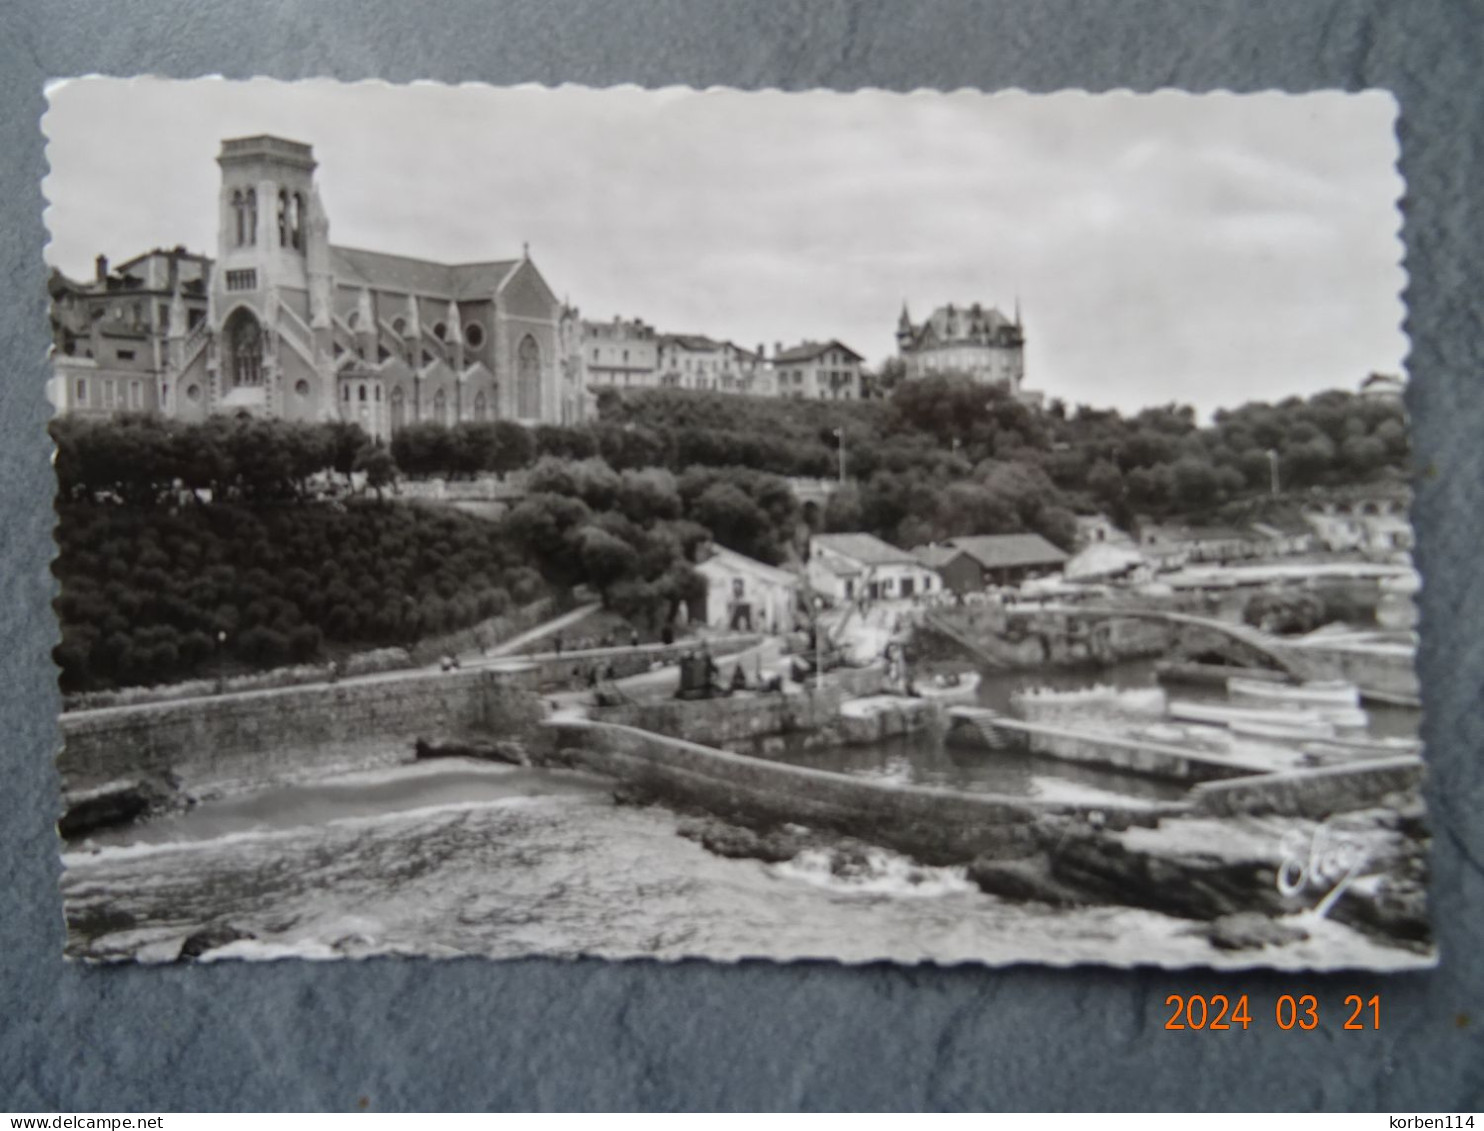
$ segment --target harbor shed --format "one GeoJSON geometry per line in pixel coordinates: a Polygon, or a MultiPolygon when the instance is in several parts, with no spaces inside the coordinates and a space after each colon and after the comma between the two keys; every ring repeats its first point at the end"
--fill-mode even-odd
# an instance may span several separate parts
{"type": "Polygon", "coordinates": [[[795,574],[722,547],[712,546],[707,557],[696,566],[696,571],[707,583],[703,609],[691,608],[692,621],[701,616],[708,627],[742,631],[787,632],[793,625],[800,580],[795,574]]]}

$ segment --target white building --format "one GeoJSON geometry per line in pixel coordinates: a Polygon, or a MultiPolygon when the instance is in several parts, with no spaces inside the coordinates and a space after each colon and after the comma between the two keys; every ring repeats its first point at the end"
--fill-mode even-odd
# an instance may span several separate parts
{"type": "Polygon", "coordinates": [[[910,553],[865,533],[818,534],[811,538],[807,575],[809,583],[816,593],[836,601],[897,599],[939,592],[943,586],[939,576],[910,553]]]}
{"type": "MultiPolygon", "coordinates": [[[[800,580],[795,574],[721,547],[713,547],[710,555],[695,568],[707,583],[703,623],[713,628],[774,633],[786,632],[793,626],[800,580]]],[[[701,611],[693,610],[693,618],[701,611]]]]}

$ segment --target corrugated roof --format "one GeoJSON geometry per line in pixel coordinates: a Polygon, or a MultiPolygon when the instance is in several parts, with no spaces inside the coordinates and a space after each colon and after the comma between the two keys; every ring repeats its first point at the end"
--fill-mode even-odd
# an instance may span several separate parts
{"type": "Polygon", "coordinates": [[[971,554],[984,568],[994,569],[1041,565],[1054,565],[1064,563],[1069,556],[1038,534],[1014,534],[1010,535],[969,536],[950,539],[946,544],[971,554]]]}
{"type": "Polygon", "coordinates": [[[917,559],[910,553],[867,533],[816,534],[812,541],[826,548],[866,565],[907,564],[918,564],[917,559]]]}

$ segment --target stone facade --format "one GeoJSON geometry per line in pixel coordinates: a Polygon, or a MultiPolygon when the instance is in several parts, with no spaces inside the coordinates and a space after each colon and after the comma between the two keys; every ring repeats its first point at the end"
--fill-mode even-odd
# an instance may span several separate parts
{"type": "Polygon", "coordinates": [[[146,411],[193,422],[215,414],[306,421],[353,420],[378,439],[414,422],[454,423],[504,418],[529,423],[556,423],[576,418],[581,406],[561,335],[561,305],[527,253],[515,259],[454,265],[333,245],[314,174],[317,166],[310,146],[269,135],[223,141],[216,259],[183,252],[150,252],[109,273],[102,259],[92,285],[53,277],[59,411],[146,411]],[[120,396],[115,368],[125,360],[135,364],[120,396]],[[77,311],[99,324],[83,334],[77,311]],[[127,329],[130,346],[114,341],[127,329]]]}
{"type": "Polygon", "coordinates": [[[937,309],[921,324],[914,323],[904,303],[896,334],[899,352],[908,379],[917,379],[934,374],[957,373],[967,375],[980,384],[1001,386],[1016,397],[1022,396],[1025,339],[1018,308],[1013,321],[997,309],[976,303],[961,307],[951,304],[937,309]]]}

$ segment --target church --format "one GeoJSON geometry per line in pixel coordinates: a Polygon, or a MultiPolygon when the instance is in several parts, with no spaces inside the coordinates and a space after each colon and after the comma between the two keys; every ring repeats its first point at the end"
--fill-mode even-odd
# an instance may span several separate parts
{"type": "Polygon", "coordinates": [[[524,249],[519,258],[454,265],[335,245],[315,179],[316,162],[310,145],[266,135],[222,141],[216,258],[176,250],[147,252],[112,269],[100,255],[94,280],[81,284],[54,271],[50,284],[56,345],[53,399],[58,411],[96,416],[135,410],[193,422],[214,414],[308,422],[353,421],[380,439],[413,422],[455,423],[507,419],[527,424],[577,422],[584,414],[584,396],[562,304],[524,249]]]}

